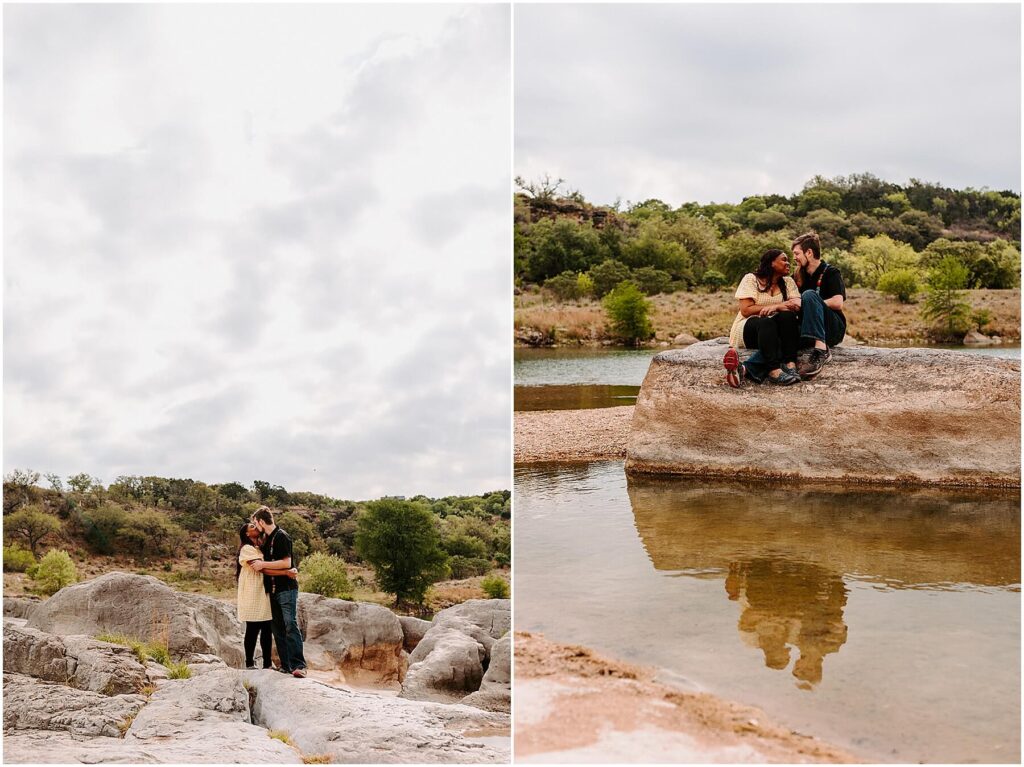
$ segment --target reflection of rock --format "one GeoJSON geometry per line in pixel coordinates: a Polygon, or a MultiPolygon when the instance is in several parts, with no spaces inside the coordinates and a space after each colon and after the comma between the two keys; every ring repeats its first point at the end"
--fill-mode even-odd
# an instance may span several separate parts
{"type": "Polygon", "coordinates": [[[821,682],[824,656],[838,651],[847,639],[847,628],[842,617],[847,598],[847,591],[841,577],[822,568],[797,562],[756,559],[731,563],[725,585],[730,600],[739,601],[744,605],[738,626],[742,636],[764,652],[766,665],[774,669],[786,669],[790,662],[790,645],[795,646],[800,654],[794,665],[793,675],[810,686],[821,682]]]}
{"type": "Polygon", "coordinates": [[[175,591],[154,577],[112,572],[92,580],[66,587],[34,609],[27,625],[51,633],[63,635],[80,634],[93,636],[104,633],[121,633],[144,640],[166,640],[170,652],[175,655],[198,653],[217,655],[231,665],[241,666],[243,662],[242,631],[233,606],[208,597],[175,591]]]}
{"type": "Polygon", "coordinates": [[[941,350],[909,349],[837,348],[833,360],[818,379],[791,387],[750,386],[738,391],[722,385],[722,357],[727,346],[719,340],[656,354],[640,390],[628,437],[626,469],[631,472],[765,479],[817,478],[846,483],[1020,486],[1020,362],[941,350]],[[764,450],[765,434],[771,434],[772,449],[764,450]]]}
{"type": "MultiPolygon", "coordinates": [[[[403,698],[452,702],[462,699],[479,689],[491,661],[492,648],[498,639],[510,630],[510,599],[493,599],[489,600],[471,600],[443,610],[436,615],[431,626],[409,656],[409,667],[401,694],[403,698]]],[[[499,710],[502,704],[495,698],[501,694],[497,687],[490,687],[488,695],[477,696],[476,701],[486,701],[488,708],[499,710]]]]}
{"type": "Polygon", "coordinates": [[[496,734],[507,733],[510,717],[462,705],[441,705],[334,688],[309,680],[299,682],[274,672],[245,672],[245,677],[255,692],[254,719],[266,728],[286,730],[303,754],[327,754],[333,763],[388,763],[429,762],[452,763],[508,763],[509,749],[489,746],[466,738],[465,732],[491,731],[496,734]]]}
{"type": "Polygon", "coordinates": [[[401,681],[406,666],[402,656],[404,634],[400,620],[393,612],[382,606],[328,598],[318,595],[304,592],[299,595],[298,612],[299,625],[304,637],[304,656],[311,669],[341,669],[347,682],[361,684],[378,684],[401,681]]]}

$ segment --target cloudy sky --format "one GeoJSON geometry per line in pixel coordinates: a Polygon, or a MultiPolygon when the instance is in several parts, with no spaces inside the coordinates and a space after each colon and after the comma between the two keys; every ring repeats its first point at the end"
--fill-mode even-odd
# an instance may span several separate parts
{"type": "Polygon", "coordinates": [[[17,467],[65,475],[85,470],[108,483],[120,473],[188,477],[210,482],[262,480],[352,500],[395,494],[447,495],[509,488],[510,451],[510,15],[507,7],[413,6],[7,6],[4,10],[4,472],[17,467]]]}
{"type": "Polygon", "coordinates": [[[559,176],[598,204],[657,197],[676,206],[688,200],[734,202],[758,193],[795,193],[815,174],[830,176],[869,172],[901,184],[913,177],[959,188],[969,186],[1020,191],[1020,7],[1016,5],[797,5],[521,5],[515,10],[515,161],[517,173],[531,179],[559,176]]]}

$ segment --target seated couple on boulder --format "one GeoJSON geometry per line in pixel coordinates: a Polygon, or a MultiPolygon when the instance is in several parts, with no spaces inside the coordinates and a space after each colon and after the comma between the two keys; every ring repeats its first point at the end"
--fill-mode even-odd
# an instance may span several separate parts
{"type": "Polygon", "coordinates": [[[271,669],[271,635],[276,643],[281,665],[275,670],[301,678],[306,677],[306,665],[303,653],[303,639],[297,621],[297,570],[293,565],[293,542],[285,531],[275,525],[272,511],[264,506],[256,510],[250,521],[242,525],[239,531],[240,543],[236,566],[238,617],[245,625],[244,645],[246,668],[256,669],[254,654],[258,636],[260,641],[263,669],[271,669]]]}
{"type": "Polygon", "coordinates": [[[735,293],[740,308],[730,333],[730,347],[725,356],[726,382],[737,389],[747,380],[783,385],[792,385],[815,377],[832,358],[831,347],[841,344],[846,332],[846,320],[843,310],[846,294],[843,278],[838,268],[821,260],[820,242],[817,234],[812,232],[799,236],[792,244],[792,253],[797,265],[795,280],[790,275],[789,258],[783,250],[773,249],[764,252],[757,270],[744,276],[735,293]],[[801,348],[812,348],[809,357],[797,368],[798,356],[801,348]],[[755,350],[746,360],[740,363],[738,350],[742,348],[755,350]]]}

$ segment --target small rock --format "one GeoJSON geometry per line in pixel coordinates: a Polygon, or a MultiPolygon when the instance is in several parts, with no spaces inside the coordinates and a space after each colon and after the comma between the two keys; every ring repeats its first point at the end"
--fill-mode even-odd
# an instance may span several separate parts
{"type": "Polygon", "coordinates": [[[699,339],[689,333],[683,332],[675,336],[672,343],[677,346],[688,346],[699,342],[699,339]]]}

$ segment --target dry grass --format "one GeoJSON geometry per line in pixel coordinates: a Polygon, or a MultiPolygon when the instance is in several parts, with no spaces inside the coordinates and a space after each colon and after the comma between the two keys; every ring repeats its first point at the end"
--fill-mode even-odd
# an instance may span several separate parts
{"type": "MultiPolygon", "coordinates": [[[[515,328],[536,328],[544,333],[554,327],[558,343],[594,344],[610,338],[603,310],[596,299],[561,303],[554,301],[545,291],[531,290],[515,298],[515,328]]],[[[736,303],[731,290],[712,294],[687,292],[654,296],[652,318],[657,340],[671,340],[675,335],[685,332],[702,339],[727,335],[736,314],[736,303]]],[[[868,343],[920,341],[928,337],[928,324],[920,318],[920,304],[901,304],[895,299],[873,290],[857,288],[848,291],[847,313],[850,335],[868,343]]],[[[1020,289],[1007,290],[965,290],[966,299],[974,309],[988,309],[993,320],[984,332],[1001,336],[1005,341],[1020,341],[1020,289]]]]}
{"type": "Polygon", "coordinates": [[[118,724],[118,728],[120,733],[120,737],[123,738],[125,737],[127,732],[130,728],[136,716],[132,715],[125,718],[120,722],[118,724]]]}
{"type": "Polygon", "coordinates": [[[305,755],[301,758],[304,764],[331,764],[332,756],[329,754],[316,754],[314,755],[305,755]]]}
{"type": "Polygon", "coordinates": [[[268,735],[270,738],[279,740],[289,746],[295,746],[288,732],[283,730],[269,730],[268,735]]]}

